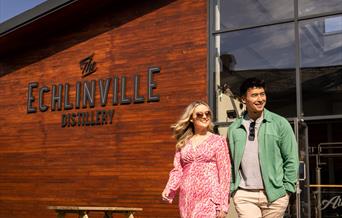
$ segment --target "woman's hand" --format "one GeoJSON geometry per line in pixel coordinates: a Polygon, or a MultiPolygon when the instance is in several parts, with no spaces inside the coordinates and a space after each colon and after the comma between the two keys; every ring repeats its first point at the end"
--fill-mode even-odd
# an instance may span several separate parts
{"type": "Polygon", "coordinates": [[[227,214],[227,213],[221,210],[222,211],[216,211],[216,218],[225,218],[227,214]]]}
{"type": "Polygon", "coordinates": [[[162,200],[166,201],[171,204],[172,203],[172,199],[169,198],[170,192],[168,190],[164,190],[162,193],[162,200]]]}

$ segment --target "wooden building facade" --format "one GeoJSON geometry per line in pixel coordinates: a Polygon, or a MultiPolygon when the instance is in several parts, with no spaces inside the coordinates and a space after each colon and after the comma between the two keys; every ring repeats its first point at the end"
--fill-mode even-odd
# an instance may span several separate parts
{"type": "MultiPolygon", "coordinates": [[[[175,141],[171,136],[170,125],[175,122],[186,105],[197,99],[207,100],[208,92],[208,1],[179,0],[135,1],[108,0],[98,1],[83,0],[79,1],[67,1],[42,13],[19,26],[4,31],[0,37],[0,171],[0,217],[50,218],[55,217],[55,212],[47,209],[48,205],[116,206],[140,207],[144,210],[135,217],[178,217],[177,201],[172,206],[161,201],[161,193],[168,178],[175,149],[175,141]]],[[[48,1],[37,8],[51,5],[52,1],[48,1]]]]}

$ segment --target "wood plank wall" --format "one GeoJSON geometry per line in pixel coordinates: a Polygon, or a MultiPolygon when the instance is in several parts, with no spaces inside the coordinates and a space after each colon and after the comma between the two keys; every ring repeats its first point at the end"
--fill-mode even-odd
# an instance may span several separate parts
{"type": "MultiPolygon", "coordinates": [[[[33,218],[46,217],[55,217],[54,212],[46,209],[48,205],[117,206],[141,207],[145,210],[136,216],[141,217],[178,217],[177,200],[172,206],[161,202],[161,193],[167,180],[169,171],[172,167],[175,141],[171,136],[170,125],[175,122],[186,105],[197,98],[207,100],[207,0],[179,0],[177,1],[140,1],[134,5],[124,4],[125,7],[110,7],[85,19],[85,23],[76,22],[73,26],[67,26],[64,31],[55,33],[23,51],[19,49],[1,60],[0,99],[0,218],[17,217],[33,218]],[[133,96],[133,77],[136,73],[141,76],[140,94],[145,97],[145,103],[121,105],[112,105],[110,100],[104,108],[99,105],[99,89],[97,84],[95,108],[75,109],[70,110],[38,112],[27,114],[28,82],[39,82],[39,87],[70,83],[70,101],[75,102],[75,85],[77,81],[106,79],[115,76],[127,76],[127,95],[133,96]],[[114,109],[113,124],[94,126],[61,127],[61,114],[76,112],[89,112],[103,109],[108,110],[114,109]],[[160,73],[154,75],[153,79],[158,86],[152,91],[160,96],[160,102],[146,102],[147,94],[147,71],[149,67],[160,67],[160,73]],[[91,75],[82,79],[79,61],[93,52],[97,70],[91,75]]],[[[38,105],[38,89],[33,89],[34,100],[33,107],[38,105]]],[[[51,91],[45,94],[44,103],[50,106],[51,91]]],[[[74,11],[75,20],[79,13],[74,11]]],[[[109,98],[113,97],[110,90],[109,98]]],[[[69,21],[61,19],[63,23],[69,21]]]]}

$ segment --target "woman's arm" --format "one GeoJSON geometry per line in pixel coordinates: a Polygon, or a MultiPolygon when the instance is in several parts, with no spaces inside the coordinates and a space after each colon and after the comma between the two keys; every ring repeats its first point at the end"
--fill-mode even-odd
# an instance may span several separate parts
{"type": "Polygon", "coordinates": [[[218,203],[220,204],[217,209],[219,211],[228,212],[229,204],[230,188],[231,166],[229,152],[227,142],[224,137],[220,137],[217,153],[216,153],[218,173],[219,183],[219,194],[220,198],[218,203]]]}
{"type": "Polygon", "coordinates": [[[170,171],[169,176],[169,178],[166,186],[163,192],[162,191],[162,196],[163,200],[167,201],[170,203],[172,203],[174,197],[179,187],[181,178],[183,173],[183,171],[180,158],[182,156],[181,155],[180,151],[177,151],[174,157],[174,163],[173,161],[174,168],[170,171]]]}

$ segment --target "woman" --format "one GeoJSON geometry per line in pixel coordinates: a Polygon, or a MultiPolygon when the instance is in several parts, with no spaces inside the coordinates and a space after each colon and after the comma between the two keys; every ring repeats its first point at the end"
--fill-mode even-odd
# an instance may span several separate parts
{"type": "Polygon", "coordinates": [[[229,203],[230,173],[230,161],[227,144],[225,138],[212,133],[213,126],[211,120],[212,113],[207,103],[200,101],[195,101],[186,108],[179,121],[172,126],[175,138],[177,139],[176,152],[174,159],[174,167],[170,173],[168,182],[162,194],[163,200],[167,201],[171,204],[177,190],[179,189],[179,205],[180,213],[182,218],[223,218],[227,214],[229,203]]]}

